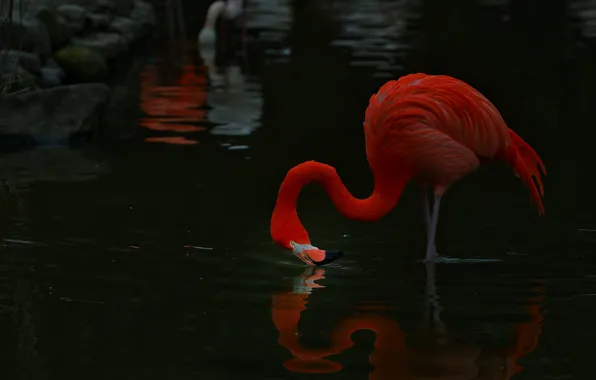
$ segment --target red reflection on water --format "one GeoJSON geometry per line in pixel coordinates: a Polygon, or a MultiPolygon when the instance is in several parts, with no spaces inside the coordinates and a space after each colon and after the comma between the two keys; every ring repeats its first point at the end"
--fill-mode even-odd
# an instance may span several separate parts
{"type": "MultiPolygon", "coordinates": [[[[159,83],[159,71],[155,65],[147,65],[140,76],[141,91],[140,98],[140,108],[147,116],[141,119],[140,126],[156,131],[167,131],[181,133],[205,131],[205,127],[191,125],[206,121],[207,110],[197,108],[205,103],[207,96],[207,80],[204,67],[189,64],[183,66],[181,72],[173,85],[163,85],[159,83]]],[[[171,140],[174,141],[191,141],[184,138],[171,140]]]]}
{"type": "Polygon", "coordinates": [[[313,282],[324,277],[325,269],[319,268],[313,273],[312,268],[308,268],[302,275],[302,286],[295,287],[295,291],[273,295],[272,317],[279,334],[278,343],[291,352],[294,357],[283,364],[289,371],[303,373],[329,373],[342,371],[343,365],[326,357],[340,353],[354,345],[351,339],[353,333],[360,330],[368,330],[375,333],[374,349],[368,360],[375,368],[370,374],[369,380],[387,380],[402,379],[419,380],[432,378],[467,379],[509,379],[523,368],[516,362],[535,349],[542,332],[543,319],[540,311],[544,296],[542,288],[536,289],[539,293],[536,298],[529,300],[526,310],[530,317],[529,321],[515,325],[512,345],[498,349],[494,349],[472,345],[464,345],[448,339],[448,334],[426,331],[418,335],[412,334],[407,338],[410,346],[406,345],[406,335],[402,331],[398,322],[388,317],[370,311],[346,317],[336,325],[329,338],[330,343],[327,348],[312,348],[301,345],[298,327],[301,312],[307,309],[307,299],[314,288],[321,286],[313,282]]]}
{"type": "Polygon", "coordinates": [[[198,142],[193,140],[190,140],[184,137],[180,136],[168,136],[166,137],[151,137],[145,138],[145,141],[150,142],[158,142],[171,144],[178,145],[193,145],[198,144],[198,142]]]}
{"type": "Polygon", "coordinates": [[[157,119],[146,120],[142,120],[140,125],[149,129],[157,131],[168,131],[179,132],[183,133],[186,132],[197,132],[204,131],[206,128],[184,124],[172,124],[172,119],[167,119],[155,118],[157,119]]]}

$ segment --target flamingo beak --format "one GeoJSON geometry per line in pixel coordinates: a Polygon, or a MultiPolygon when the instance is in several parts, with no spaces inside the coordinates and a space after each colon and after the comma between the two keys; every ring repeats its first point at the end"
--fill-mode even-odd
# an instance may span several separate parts
{"type": "Polygon", "coordinates": [[[324,256],[323,260],[315,262],[316,267],[317,266],[322,266],[332,262],[339,258],[343,256],[343,252],[341,251],[322,251],[324,255],[324,256]]]}
{"type": "Polygon", "coordinates": [[[339,258],[343,256],[343,251],[330,251],[322,250],[309,244],[299,244],[291,242],[292,251],[298,258],[310,266],[322,266],[332,262],[339,258]]]}

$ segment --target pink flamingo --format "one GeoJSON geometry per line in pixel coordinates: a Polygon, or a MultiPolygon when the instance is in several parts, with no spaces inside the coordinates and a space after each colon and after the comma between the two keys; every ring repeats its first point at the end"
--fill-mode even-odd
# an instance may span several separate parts
{"type": "Polygon", "coordinates": [[[271,222],[270,230],[273,240],[309,265],[324,265],[342,256],[342,251],[326,251],[312,245],[308,234],[297,216],[296,202],[302,187],[311,182],[317,182],[322,185],[339,211],[348,218],[361,221],[376,221],[390,211],[397,203],[407,183],[414,179],[427,191],[428,186],[432,187],[434,198],[432,212],[426,196],[424,213],[427,235],[426,262],[436,262],[435,236],[441,198],[453,183],[477,169],[482,161],[503,160],[513,167],[513,171],[527,186],[540,214],[545,214],[542,202],[543,188],[539,167],[546,174],[542,160],[526,142],[507,126],[496,107],[477,90],[460,80],[444,75],[428,75],[418,72],[385,83],[371,98],[365,114],[364,126],[366,153],[374,178],[374,191],[367,199],[358,199],[351,195],[333,167],[312,160],[292,167],[281,184],[271,222]]]}

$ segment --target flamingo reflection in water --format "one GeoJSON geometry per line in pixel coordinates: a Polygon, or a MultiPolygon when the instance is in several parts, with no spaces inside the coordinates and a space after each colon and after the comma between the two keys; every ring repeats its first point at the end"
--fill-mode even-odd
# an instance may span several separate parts
{"type": "MultiPolygon", "coordinates": [[[[240,64],[246,61],[245,15],[243,6],[244,2],[239,0],[228,0],[213,2],[208,11],[205,23],[197,39],[197,48],[199,59],[203,62],[209,83],[208,97],[206,103],[210,109],[207,116],[208,120],[216,126],[210,130],[210,134],[225,136],[247,136],[260,126],[261,112],[263,104],[260,82],[254,77],[243,73],[240,64]],[[241,40],[243,53],[240,60],[234,53],[234,49],[230,49],[233,54],[224,54],[226,64],[219,67],[216,63],[216,58],[219,54],[217,47],[219,38],[215,26],[216,20],[221,17],[231,20],[241,17],[243,25],[241,40]]],[[[232,41],[231,35],[221,37],[222,44],[228,37],[232,41]]]]}
{"type": "Polygon", "coordinates": [[[141,76],[140,108],[145,114],[139,125],[152,131],[171,134],[166,136],[148,137],[144,140],[150,142],[160,142],[185,145],[197,144],[197,141],[187,138],[187,134],[204,131],[206,127],[195,124],[207,121],[206,110],[196,106],[205,103],[207,96],[207,80],[205,72],[199,69],[194,65],[189,63],[182,66],[179,74],[174,83],[162,84],[159,77],[159,66],[154,64],[147,65],[141,76]]]}
{"type": "Polygon", "coordinates": [[[427,263],[427,270],[425,323],[419,333],[408,336],[408,345],[406,345],[406,334],[402,332],[397,321],[383,315],[370,312],[347,317],[340,322],[330,335],[330,345],[326,348],[313,349],[300,344],[298,327],[301,312],[306,310],[307,299],[314,289],[325,287],[314,282],[324,278],[325,269],[309,267],[298,277],[292,292],[282,293],[273,296],[272,318],[279,333],[278,343],[291,352],[294,357],[284,363],[285,368],[293,372],[310,373],[326,373],[337,372],[343,369],[341,363],[325,358],[340,353],[353,346],[351,335],[358,330],[368,330],[376,334],[374,348],[369,360],[374,369],[370,374],[370,380],[408,379],[413,380],[429,379],[506,380],[523,369],[516,361],[535,350],[542,331],[543,320],[540,310],[544,296],[542,285],[537,285],[535,290],[538,295],[527,302],[526,311],[530,317],[529,321],[516,324],[512,344],[500,349],[491,349],[474,345],[463,345],[452,340],[440,318],[435,288],[434,263],[427,263]]]}

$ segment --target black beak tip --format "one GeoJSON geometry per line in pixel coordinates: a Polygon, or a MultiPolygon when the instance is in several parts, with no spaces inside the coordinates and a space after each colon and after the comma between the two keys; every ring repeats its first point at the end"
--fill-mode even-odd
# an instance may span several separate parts
{"type": "Polygon", "coordinates": [[[342,257],[344,253],[342,252],[344,251],[325,251],[325,258],[319,262],[315,262],[316,267],[317,266],[322,266],[332,262],[342,257]]]}

